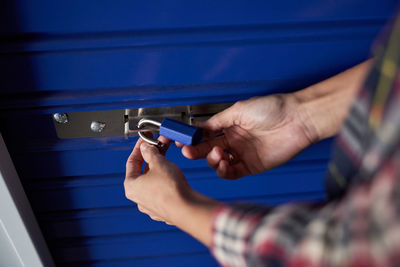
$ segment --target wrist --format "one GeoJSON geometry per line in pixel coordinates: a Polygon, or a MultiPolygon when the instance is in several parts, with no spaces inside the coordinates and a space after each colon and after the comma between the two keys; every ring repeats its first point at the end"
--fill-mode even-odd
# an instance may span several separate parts
{"type": "Polygon", "coordinates": [[[319,107],[313,102],[315,99],[304,98],[302,94],[308,89],[306,89],[299,91],[292,94],[297,101],[297,105],[295,113],[296,113],[296,119],[299,121],[304,132],[311,144],[315,143],[324,139],[331,135],[330,131],[333,132],[333,130],[325,128],[322,124],[318,114],[318,109],[322,109],[319,112],[322,112],[323,107],[319,107]]]}
{"type": "Polygon", "coordinates": [[[307,88],[298,92],[294,93],[295,97],[298,99],[299,103],[297,111],[298,117],[302,124],[310,140],[314,143],[333,136],[337,134],[344,119],[348,111],[349,104],[353,96],[343,95],[333,90],[332,91],[327,88],[318,88],[322,85],[317,84],[312,87],[307,88]],[[314,93],[315,91],[326,92],[323,94],[314,93]]]}
{"type": "Polygon", "coordinates": [[[297,115],[304,126],[304,128],[310,138],[314,143],[333,136],[337,134],[348,112],[351,101],[354,97],[354,95],[348,91],[344,92],[342,88],[340,87],[335,88],[333,84],[318,84],[295,93],[294,94],[299,103],[297,115]]]}
{"type": "Polygon", "coordinates": [[[356,94],[361,86],[366,74],[370,67],[372,60],[368,60],[333,77],[292,94],[298,100],[298,114],[303,123],[305,128],[309,133],[314,142],[336,135],[348,113],[351,104],[356,94]]]}

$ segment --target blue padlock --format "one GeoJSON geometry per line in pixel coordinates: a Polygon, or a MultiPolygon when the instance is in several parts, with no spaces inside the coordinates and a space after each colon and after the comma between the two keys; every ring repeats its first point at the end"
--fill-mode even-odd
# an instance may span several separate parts
{"type": "MultiPolygon", "coordinates": [[[[185,145],[196,145],[201,141],[202,137],[202,129],[186,124],[182,122],[166,118],[161,122],[161,123],[157,121],[148,119],[141,119],[138,124],[139,129],[143,128],[145,124],[150,124],[159,127],[159,133],[160,135],[172,140],[177,141],[185,145]]],[[[147,142],[154,145],[161,146],[164,145],[157,140],[155,140],[146,136],[140,131],[138,133],[141,138],[147,142]]]]}

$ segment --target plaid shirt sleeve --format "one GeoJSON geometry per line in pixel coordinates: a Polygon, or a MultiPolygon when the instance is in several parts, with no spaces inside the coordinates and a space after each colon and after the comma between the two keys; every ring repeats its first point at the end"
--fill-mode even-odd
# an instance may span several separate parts
{"type": "Polygon", "coordinates": [[[213,226],[213,238],[212,253],[223,266],[349,266],[391,266],[400,264],[400,76],[399,68],[400,56],[400,18],[393,22],[393,30],[386,40],[385,47],[379,49],[374,65],[347,118],[338,137],[333,158],[327,176],[327,185],[335,189],[329,201],[321,204],[288,204],[276,207],[266,207],[242,204],[234,205],[223,205],[216,211],[213,226]]]}
{"type": "Polygon", "coordinates": [[[388,161],[372,182],[354,186],[344,197],[321,206],[301,204],[284,205],[273,209],[251,205],[222,206],[217,210],[214,223],[212,252],[221,265],[226,266],[316,266],[392,266],[400,261],[400,222],[399,218],[400,188],[399,179],[400,153],[388,161]]]}

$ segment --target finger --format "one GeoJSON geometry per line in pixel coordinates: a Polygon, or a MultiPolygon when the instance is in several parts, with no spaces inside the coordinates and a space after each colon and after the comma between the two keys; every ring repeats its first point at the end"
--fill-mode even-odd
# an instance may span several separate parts
{"type": "Polygon", "coordinates": [[[222,178],[232,180],[251,174],[250,173],[248,169],[243,162],[239,162],[233,165],[229,165],[228,161],[224,159],[220,161],[218,166],[217,169],[217,175],[222,178]]]}
{"type": "Polygon", "coordinates": [[[160,153],[161,155],[165,155],[171,143],[171,140],[163,136],[159,136],[158,139],[160,142],[164,144],[164,146],[161,150],[160,153]]]}
{"type": "MultiPolygon", "coordinates": [[[[151,132],[144,132],[144,136],[145,135],[150,138],[153,138],[153,133],[151,132]]],[[[144,174],[148,172],[149,168],[149,166],[150,165],[146,164],[144,169],[143,172],[144,174]]],[[[142,140],[142,142],[147,142],[143,140],[142,140]]]]}
{"type": "MultiPolygon", "coordinates": [[[[160,142],[164,144],[165,145],[161,148],[158,148],[160,152],[160,154],[165,156],[166,153],[170,145],[171,141],[171,140],[165,137],[161,136],[159,136],[158,139],[160,142]]],[[[147,173],[149,169],[149,165],[148,164],[145,166],[144,173],[147,173]]]]}
{"type": "Polygon", "coordinates": [[[221,136],[217,137],[208,141],[201,143],[195,146],[184,146],[182,149],[182,153],[186,158],[194,160],[195,159],[205,158],[216,145],[224,150],[229,149],[229,144],[227,140],[225,135],[221,136]]]}
{"type": "Polygon", "coordinates": [[[153,163],[154,162],[158,161],[160,155],[161,155],[157,147],[153,145],[151,145],[145,142],[142,142],[140,146],[140,150],[143,158],[149,165],[153,163]]]}
{"type": "Polygon", "coordinates": [[[143,159],[142,155],[140,151],[140,145],[142,144],[143,140],[139,138],[126,162],[126,171],[127,177],[136,177],[140,175],[141,175],[141,171],[143,163],[143,159]]]}
{"type": "Polygon", "coordinates": [[[219,131],[225,128],[228,128],[237,124],[236,122],[238,119],[239,111],[237,107],[238,105],[236,104],[218,113],[213,116],[205,122],[201,123],[201,127],[208,129],[206,130],[215,131],[219,131]]]}
{"type": "Polygon", "coordinates": [[[214,169],[217,169],[218,166],[220,161],[223,159],[224,159],[224,154],[223,150],[219,146],[215,146],[207,156],[206,159],[209,166],[214,169]]]}
{"type": "Polygon", "coordinates": [[[182,147],[185,145],[177,141],[175,141],[175,145],[178,147],[182,147]]]}

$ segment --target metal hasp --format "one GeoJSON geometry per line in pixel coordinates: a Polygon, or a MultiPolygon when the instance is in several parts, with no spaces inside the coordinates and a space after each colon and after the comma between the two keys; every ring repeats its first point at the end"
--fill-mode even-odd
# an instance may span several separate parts
{"type": "Polygon", "coordinates": [[[64,113],[58,113],[65,115],[65,118],[68,118],[67,122],[60,122],[57,120],[60,116],[53,115],[53,120],[58,138],[63,139],[76,138],[93,137],[116,136],[120,136],[124,135],[124,128],[125,120],[124,118],[125,110],[105,110],[101,111],[78,112],[64,113]]]}
{"type": "Polygon", "coordinates": [[[143,129],[139,129],[137,125],[140,120],[145,118],[157,121],[161,121],[165,118],[176,120],[190,125],[194,125],[196,121],[202,121],[206,120],[215,114],[231,106],[234,103],[219,103],[217,104],[207,104],[182,106],[164,107],[138,108],[132,109],[110,110],[95,111],[83,112],[59,113],[65,115],[67,119],[67,123],[61,123],[55,119],[60,117],[53,114],[54,126],[58,137],[61,139],[111,136],[124,136],[127,138],[132,135],[136,136],[139,132],[158,132],[158,127],[154,127],[148,125],[143,129]]]}

